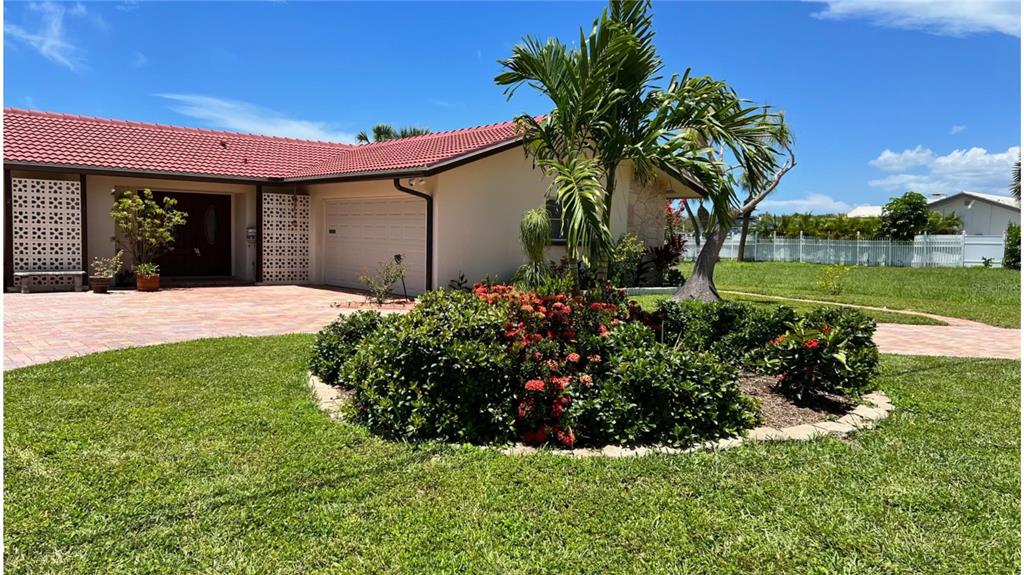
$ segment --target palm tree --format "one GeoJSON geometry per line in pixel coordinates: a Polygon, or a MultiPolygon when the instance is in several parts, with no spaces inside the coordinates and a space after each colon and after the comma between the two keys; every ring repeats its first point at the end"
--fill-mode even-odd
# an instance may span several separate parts
{"type": "MultiPolygon", "coordinates": [[[[431,132],[429,129],[416,127],[404,127],[397,130],[389,124],[380,123],[375,125],[371,130],[373,142],[378,142],[390,140],[399,139],[428,134],[431,132]]],[[[358,133],[356,138],[359,143],[370,143],[371,139],[364,131],[358,133]]]]}
{"type": "Polygon", "coordinates": [[[675,174],[688,173],[697,178],[708,192],[718,219],[725,220],[736,197],[731,187],[720,183],[728,175],[713,146],[734,155],[754,183],[766,179],[775,166],[774,155],[765,150],[775,124],[765,119],[774,114],[763,107],[749,107],[723,82],[688,75],[673,76],[665,88],[657,87],[663,65],[654,45],[650,1],[612,1],[587,36],[581,28],[578,48],[571,48],[554,38],[544,42],[528,37],[515,47],[511,57],[501,62],[506,71],[495,78],[510,99],[518,88],[525,84],[547,97],[555,107],[542,119],[526,115],[517,117],[526,150],[553,180],[549,193],[562,207],[570,256],[589,264],[606,255],[610,244],[610,212],[618,165],[629,160],[641,182],[650,181],[657,167],[675,174]]]}

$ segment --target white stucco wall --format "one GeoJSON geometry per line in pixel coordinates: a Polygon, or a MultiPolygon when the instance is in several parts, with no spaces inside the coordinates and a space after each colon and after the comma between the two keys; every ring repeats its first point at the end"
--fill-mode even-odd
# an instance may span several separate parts
{"type": "Polygon", "coordinates": [[[1019,225],[1021,220],[1020,210],[986,201],[967,197],[959,197],[929,206],[931,210],[946,215],[954,213],[961,219],[964,225],[964,232],[968,235],[989,235],[998,236],[1004,233],[1009,222],[1019,225]]]}

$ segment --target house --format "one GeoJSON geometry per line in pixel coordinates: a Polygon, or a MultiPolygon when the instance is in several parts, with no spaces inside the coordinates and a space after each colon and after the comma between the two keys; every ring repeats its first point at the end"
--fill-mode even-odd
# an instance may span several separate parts
{"type": "Polygon", "coordinates": [[[1003,236],[1010,221],[1020,226],[1021,210],[1019,203],[1013,197],[963,191],[956,194],[929,200],[929,209],[945,215],[956,214],[963,223],[963,231],[967,235],[1003,236]]]}
{"type": "MultiPolygon", "coordinates": [[[[86,271],[87,261],[114,253],[114,224],[109,214],[115,191],[146,188],[178,199],[178,209],[188,212],[188,223],[178,231],[174,250],[158,260],[163,277],[222,278],[262,284],[321,284],[361,289],[360,276],[400,253],[406,265],[406,286],[413,293],[444,285],[463,274],[470,282],[488,275],[508,278],[523,261],[517,230],[523,211],[545,204],[546,179],[525,154],[512,121],[365,145],[312,141],[14,109],[4,109],[5,289],[16,287],[12,271],[86,271]]],[[[665,199],[700,197],[699,185],[685,174],[658,173],[654,181],[642,185],[628,165],[620,166],[611,215],[612,234],[635,233],[651,246],[662,243],[665,199]]],[[[554,245],[548,255],[557,260],[562,248],[554,245]]]]}
{"type": "Polygon", "coordinates": [[[846,215],[850,218],[873,217],[880,217],[881,215],[883,206],[873,205],[862,205],[856,207],[849,211],[846,215]]]}

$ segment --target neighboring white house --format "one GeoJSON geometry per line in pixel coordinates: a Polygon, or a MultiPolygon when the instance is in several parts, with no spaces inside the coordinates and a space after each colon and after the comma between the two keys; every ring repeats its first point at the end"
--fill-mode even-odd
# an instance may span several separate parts
{"type": "MultiPolygon", "coordinates": [[[[929,209],[944,215],[955,214],[962,220],[965,234],[970,235],[980,235],[999,236],[1004,233],[1009,222],[1020,225],[1021,207],[1013,197],[998,195],[963,191],[949,196],[934,196],[928,199],[929,209]]],[[[847,213],[847,217],[878,217],[882,215],[883,205],[860,205],[847,213]]]]}
{"type": "Polygon", "coordinates": [[[930,200],[928,208],[944,215],[954,214],[960,218],[963,223],[964,234],[996,236],[1002,235],[1011,221],[1019,226],[1021,219],[1021,209],[1014,197],[963,191],[949,196],[930,200]]]}

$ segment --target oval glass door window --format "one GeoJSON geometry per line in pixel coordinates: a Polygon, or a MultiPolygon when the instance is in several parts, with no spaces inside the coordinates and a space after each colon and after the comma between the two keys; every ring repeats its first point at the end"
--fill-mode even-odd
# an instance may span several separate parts
{"type": "Polygon", "coordinates": [[[217,231],[217,215],[215,206],[211,205],[206,208],[204,219],[204,224],[206,240],[209,245],[213,245],[216,243],[217,231]]]}

